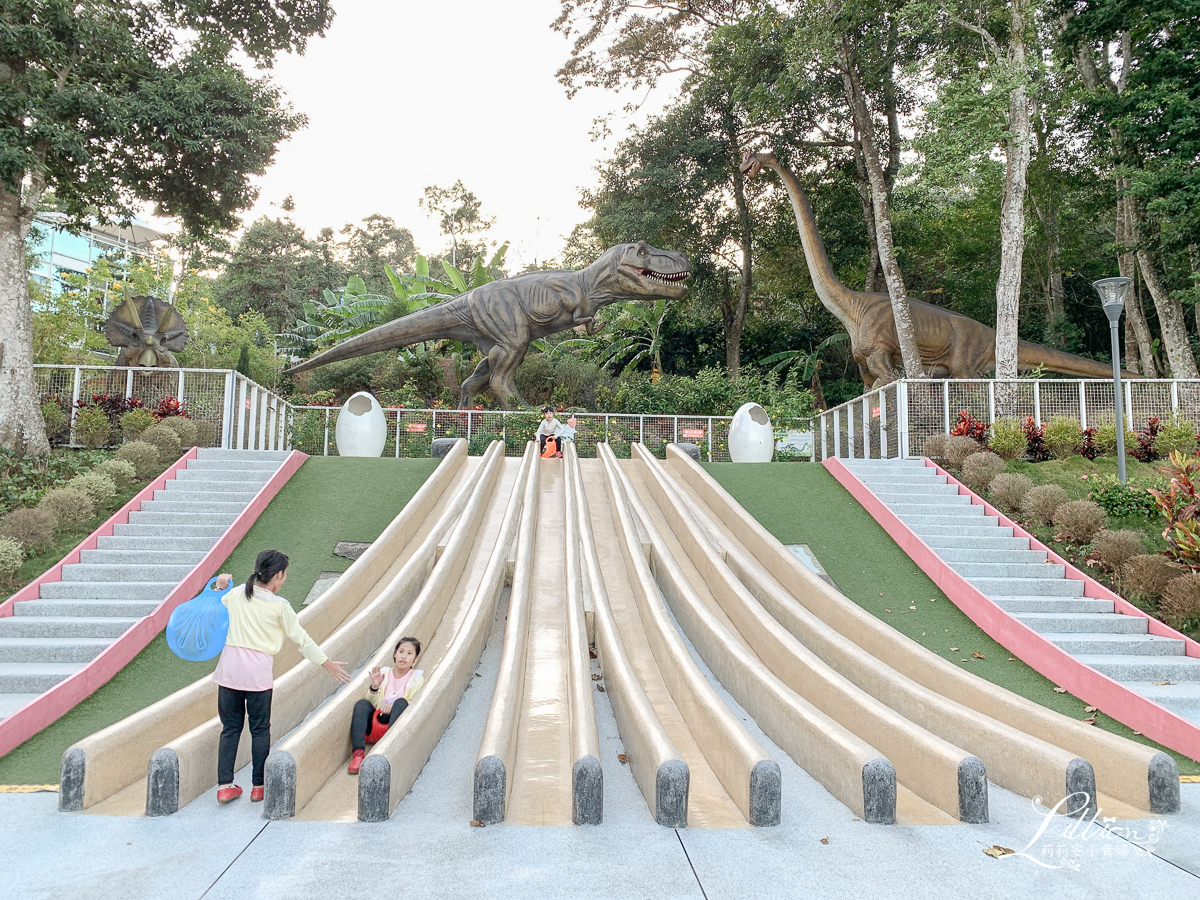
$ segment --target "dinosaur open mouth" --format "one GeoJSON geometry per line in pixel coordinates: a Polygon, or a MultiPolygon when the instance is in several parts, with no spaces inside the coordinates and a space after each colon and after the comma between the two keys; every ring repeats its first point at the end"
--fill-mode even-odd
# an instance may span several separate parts
{"type": "Polygon", "coordinates": [[[643,268],[636,271],[643,277],[647,277],[665,283],[673,283],[686,280],[690,275],[690,271],[675,273],[660,273],[648,268],[643,268]]]}

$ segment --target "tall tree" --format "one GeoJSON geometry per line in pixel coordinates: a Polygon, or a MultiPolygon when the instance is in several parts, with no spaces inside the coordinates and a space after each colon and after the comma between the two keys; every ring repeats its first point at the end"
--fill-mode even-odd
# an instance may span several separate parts
{"type": "Polygon", "coordinates": [[[25,240],[46,190],[53,187],[59,208],[75,216],[121,217],[132,213],[138,201],[154,203],[165,214],[179,217],[185,229],[198,232],[228,229],[256,194],[249,177],[264,172],[278,144],[303,123],[266,77],[249,75],[234,58],[240,52],[256,67],[268,68],[278,52],[302,52],[309,37],[325,32],[333,15],[328,0],[115,0],[81,3],[70,0],[0,0],[0,321],[7,323],[0,335],[0,446],[26,455],[49,452],[33,379],[31,311],[25,267],[25,240]]]}
{"type": "Polygon", "coordinates": [[[481,211],[481,201],[465,187],[461,180],[457,180],[449,189],[431,185],[424,188],[424,195],[419,201],[419,205],[438,221],[442,234],[451,238],[451,265],[457,267],[459,253],[465,248],[464,259],[471,258],[473,247],[463,248],[459,246],[472,235],[478,235],[490,229],[495,221],[494,217],[484,216],[481,211]]]}

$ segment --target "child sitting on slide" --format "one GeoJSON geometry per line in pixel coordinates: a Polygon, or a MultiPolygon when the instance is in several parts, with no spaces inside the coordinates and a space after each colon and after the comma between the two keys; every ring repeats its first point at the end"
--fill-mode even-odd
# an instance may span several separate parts
{"type": "Polygon", "coordinates": [[[424,685],[423,671],[413,667],[421,652],[421,642],[414,637],[401,637],[393,651],[393,667],[385,672],[377,665],[370,670],[371,683],[364,699],[359,700],[354,707],[350,731],[352,754],[348,769],[350,775],[358,774],[365,756],[365,743],[378,741],[392,724],[396,722],[424,685]]]}

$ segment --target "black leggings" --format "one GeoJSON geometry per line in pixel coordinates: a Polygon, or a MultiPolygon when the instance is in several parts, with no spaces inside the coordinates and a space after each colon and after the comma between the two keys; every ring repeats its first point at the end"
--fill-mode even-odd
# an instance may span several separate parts
{"type": "MultiPolygon", "coordinates": [[[[371,702],[365,699],[360,699],[355,705],[352,716],[350,734],[353,750],[365,750],[366,736],[370,728],[371,716],[377,712],[371,702]]],[[[390,726],[395,723],[408,706],[408,700],[399,697],[393,704],[389,714],[378,713],[379,721],[390,726]]]]}
{"type": "Polygon", "coordinates": [[[270,750],[270,719],[273,690],[245,691],[219,686],[217,705],[219,718],[223,726],[219,742],[218,755],[218,785],[233,784],[238,747],[246,718],[248,717],[252,752],[252,786],[264,786],[264,772],[265,762],[270,750]]]}

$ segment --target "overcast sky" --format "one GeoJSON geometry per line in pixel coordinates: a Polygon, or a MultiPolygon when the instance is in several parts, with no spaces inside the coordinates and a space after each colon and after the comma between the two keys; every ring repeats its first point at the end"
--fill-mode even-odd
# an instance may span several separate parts
{"type": "Polygon", "coordinates": [[[378,211],[411,230],[421,251],[438,253],[444,244],[436,225],[417,205],[426,185],[450,186],[459,178],[482,201],[484,213],[497,217],[491,238],[512,241],[509,270],[559,254],[564,238],[585,215],[578,205],[580,189],[596,183],[595,165],[609,156],[619,136],[670,101],[672,89],[660,88],[633,119],[620,110],[632,98],[596,89],[584,90],[571,101],[553,75],[568,57],[569,43],[549,26],[559,12],[559,0],[459,0],[445,5],[409,0],[335,0],[336,17],[325,38],[312,41],[305,56],[278,59],[273,76],[295,108],[308,116],[309,125],[280,147],[274,164],[260,180],[260,201],[245,217],[247,224],[261,214],[279,215],[278,205],[289,193],[297,206],[292,216],[313,237],[321,226],[339,227],[378,211]],[[593,119],[615,110],[614,137],[603,143],[590,140],[593,119]]]}

